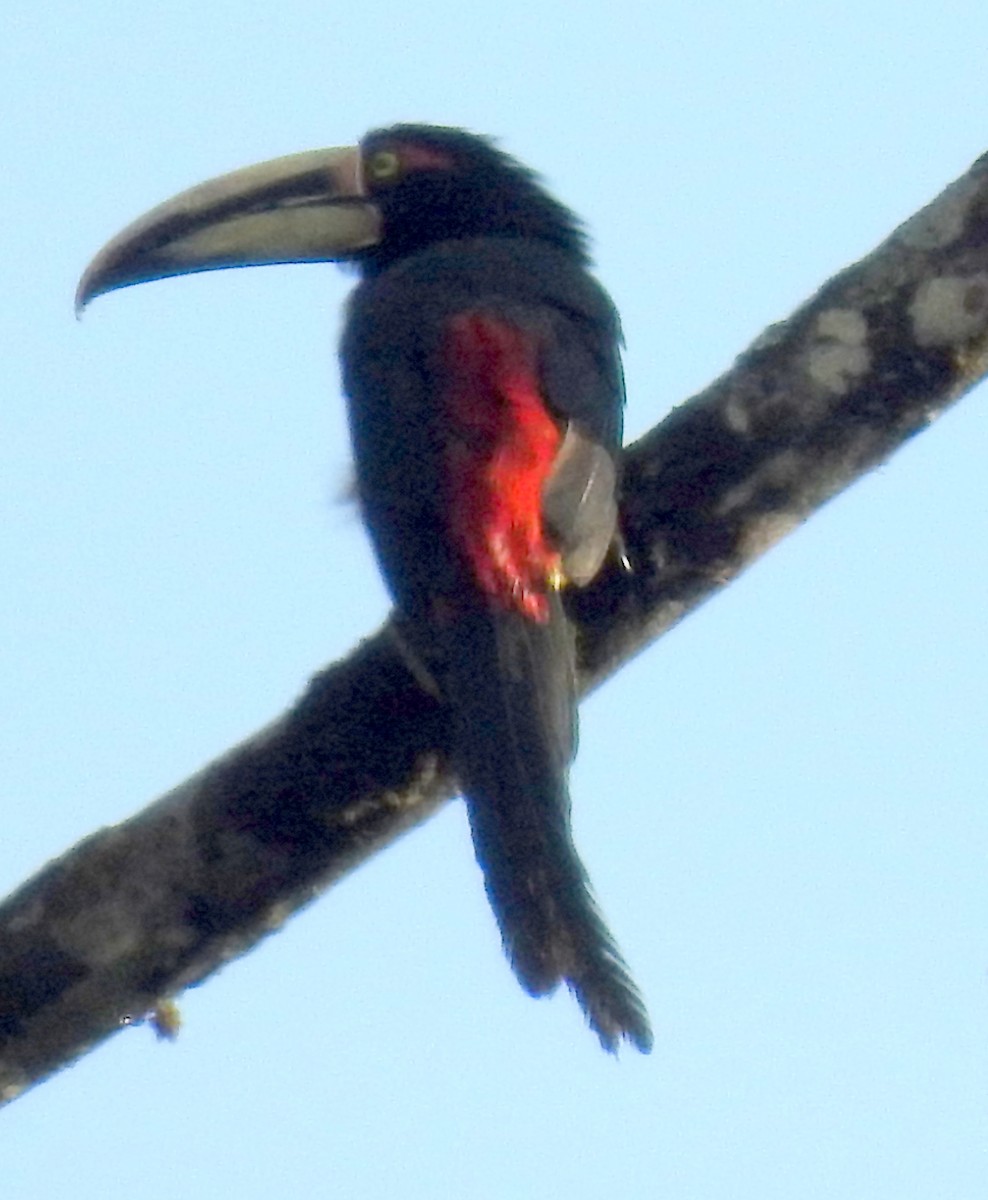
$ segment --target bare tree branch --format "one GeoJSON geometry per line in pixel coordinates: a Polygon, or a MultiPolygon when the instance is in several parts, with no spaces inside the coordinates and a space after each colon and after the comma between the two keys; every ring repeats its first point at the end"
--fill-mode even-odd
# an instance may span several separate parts
{"type": "MultiPolygon", "coordinates": [[[[448,732],[444,709],[409,673],[387,628],[343,661],[319,673],[287,714],[134,817],[93,835],[48,866],[0,906],[0,1101],[8,1100],[250,947],[330,884],[432,812],[454,792],[447,768],[448,732]]],[[[769,329],[720,380],[679,408],[627,453],[623,523],[633,572],[613,566],[593,587],[570,598],[579,631],[584,685],[593,687],[741,571],[818,507],[921,430],[988,371],[988,156],[860,263],[839,274],[789,320],[769,329]]]]}

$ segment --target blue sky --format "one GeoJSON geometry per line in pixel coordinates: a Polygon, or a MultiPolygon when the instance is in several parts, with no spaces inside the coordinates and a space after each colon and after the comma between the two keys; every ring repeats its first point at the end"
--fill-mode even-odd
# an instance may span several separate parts
{"type": "MultiPolygon", "coordinates": [[[[3,681],[1,891],[92,830],[125,817],[285,708],[313,672],[377,627],[387,608],[355,511],[341,501],[350,471],[334,348],[349,277],[332,267],[279,268],[170,281],[97,300],[80,325],[71,311],[76,278],[101,243],[145,209],[200,179],[280,153],[351,142],[371,126],[405,119],[459,124],[499,136],[590,223],[599,271],[625,319],[631,437],[720,373],[753,337],[880,239],[988,148],[988,13],[983,4],[722,3],[526,4],[311,4],[31,5],[12,0],[0,44],[3,402],[0,411],[0,677],[3,681]]],[[[458,804],[373,861],[249,956],[183,999],[184,1031],[175,1046],[131,1029],[0,1116],[4,1194],[23,1200],[238,1196],[588,1198],[972,1200],[988,1181],[988,848],[985,625],[988,426],[982,389],[827,509],[586,703],[573,785],[576,833],[607,915],[648,998],[657,1035],[651,1058],[603,1056],[568,996],[537,1003],[522,995],[502,958],[458,804]]]]}

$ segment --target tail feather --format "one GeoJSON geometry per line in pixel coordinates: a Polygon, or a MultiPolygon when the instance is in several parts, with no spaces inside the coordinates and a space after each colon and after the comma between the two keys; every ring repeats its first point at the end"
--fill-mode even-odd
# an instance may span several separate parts
{"type": "Polygon", "coordinates": [[[550,621],[542,625],[514,611],[492,614],[489,608],[459,614],[451,625],[444,688],[456,717],[457,767],[467,804],[475,849],[508,958],[524,989],[536,996],[550,992],[565,981],[605,1049],[614,1052],[623,1037],[646,1053],[653,1040],[644,1004],[594,898],[587,874],[572,842],[567,772],[576,736],[572,633],[555,596],[550,621]]]}

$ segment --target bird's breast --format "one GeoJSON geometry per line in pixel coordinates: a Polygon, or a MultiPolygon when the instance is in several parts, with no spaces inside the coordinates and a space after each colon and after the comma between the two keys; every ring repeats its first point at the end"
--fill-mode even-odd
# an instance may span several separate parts
{"type": "Polygon", "coordinates": [[[490,312],[468,310],[448,319],[441,344],[442,378],[439,386],[443,433],[442,464],[449,530],[477,586],[501,607],[514,609],[539,622],[548,621],[549,609],[546,592],[562,585],[560,553],[549,543],[543,521],[542,494],[561,441],[559,426],[545,407],[539,384],[537,336],[490,312]]]}

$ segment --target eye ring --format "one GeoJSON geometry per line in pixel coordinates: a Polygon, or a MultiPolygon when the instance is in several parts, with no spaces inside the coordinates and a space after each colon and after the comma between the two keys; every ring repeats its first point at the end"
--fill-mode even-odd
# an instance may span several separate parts
{"type": "Polygon", "coordinates": [[[401,161],[398,154],[391,150],[379,150],[370,155],[365,165],[369,179],[376,183],[382,183],[394,180],[400,173],[401,161]]]}

